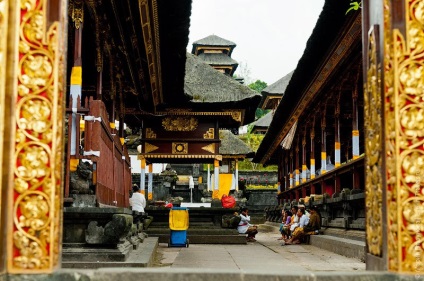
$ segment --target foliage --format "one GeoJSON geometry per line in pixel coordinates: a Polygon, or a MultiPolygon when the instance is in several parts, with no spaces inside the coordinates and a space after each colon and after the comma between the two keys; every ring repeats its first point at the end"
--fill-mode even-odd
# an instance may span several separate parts
{"type": "Polygon", "coordinates": [[[248,85],[249,88],[253,90],[259,92],[257,93],[261,93],[263,89],[264,89],[268,86],[266,82],[260,80],[256,80],[255,82],[248,85]]]}
{"type": "Polygon", "coordinates": [[[256,185],[248,184],[250,185],[246,185],[246,189],[249,190],[276,190],[278,189],[278,185],[277,184],[271,185],[273,184],[265,185],[256,185]]]}
{"type": "Polygon", "coordinates": [[[353,10],[357,11],[358,9],[362,8],[362,1],[353,1],[351,0],[350,6],[351,6],[346,12],[345,14],[347,14],[351,11],[353,10]]]}
{"type": "MultiPolygon", "coordinates": [[[[271,110],[267,109],[264,109],[266,110],[259,108],[257,108],[255,112],[255,118],[256,120],[259,119],[265,115],[271,110]]],[[[249,129],[251,129],[250,127],[249,129]]]]}
{"type": "MultiPolygon", "coordinates": [[[[267,171],[276,171],[278,170],[277,166],[274,165],[265,167],[261,164],[254,163],[246,159],[244,160],[239,162],[239,170],[246,171],[252,170],[267,171]]],[[[240,135],[239,138],[249,146],[252,150],[256,152],[260,145],[264,137],[264,135],[256,134],[251,134],[249,133],[244,135],[240,135]]]]}

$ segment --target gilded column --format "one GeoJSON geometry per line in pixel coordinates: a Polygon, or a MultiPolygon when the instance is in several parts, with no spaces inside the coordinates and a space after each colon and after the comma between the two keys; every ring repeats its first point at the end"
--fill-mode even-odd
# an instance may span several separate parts
{"type": "Polygon", "coordinates": [[[424,130],[424,78],[422,74],[424,59],[424,2],[417,0],[403,1],[401,5],[392,3],[392,7],[386,0],[384,41],[385,49],[384,65],[385,85],[385,97],[386,169],[388,216],[389,241],[388,262],[389,270],[412,273],[422,277],[424,273],[424,130]],[[403,17],[399,17],[398,12],[401,12],[403,17]],[[391,12],[390,8],[397,9],[391,12]],[[391,21],[395,24],[390,26],[391,21]]]}
{"type": "MultiPolygon", "coordinates": [[[[1,189],[8,189],[7,210],[9,219],[3,227],[7,228],[6,246],[7,272],[12,273],[49,273],[59,266],[61,251],[62,223],[63,132],[63,97],[65,62],[64,53],[67,43],[66,7],[65,2],[58,1],[48,7],[51,1],[1,1],[0,3],[0,29],[4,19],[1,9],[9,4],[9,34],[1,33],[0,48],[4,48],[4,40],[8,43],[6,86],[7,99],[11,100],[12,108],[5,109],[7,117],[8,130],[6,143],[10,144],[8,162],[2,165],[3,182],[8,184],[1,189]]],[[[0,69],[5,65],[1,63],[0,69]]],[[[4,78],[3,72],[0,77],[4,78]]]]}
{"type": "MultiPolygon", "coordinates": [[[[4,135],[5,127],[9,127],[5,123],[6,117],[5,113],[6,95],[6,73],[7,67],[6,63],[8,30],[8,20],[9,0],[0,0],[0,73],[0,143],[0,167],[3,167],[3,153],[8,150],[5,146],[5,141],[6,135],[4,135]]],[[[5,260],[6,250],[3,248],[6,244],[3,235],[7,232],[3,231],[6,224],[6,213],[5,202],[7,201],[2,198],[6,196],[7,186],[4,187],[0,182],[1,187],[0,190],[0,273],[4,272],[6,265],[5,260]]]]}
{"type": "MultiPolygon", "coordinates": [[[[384,0],[383,19],[378,18],[378,13],[368,12],[364,33],[366,55],[364,59],[366,72],[364,76],[365,86],[364,105],[365,119],[365,145],[366,177],[365,181],[366,195],[367,246],[368,250],[367,268],[387,269],[395,272],[411,274],[418,280],[424,275],[424,193],[423,189],[424,181],[424,79],[422,73],[424,59],[424,0],[398,1],[384,0]]],[[[371,1],[364,6],[365,11],[373,9],[378,1],[371,1]]]]}

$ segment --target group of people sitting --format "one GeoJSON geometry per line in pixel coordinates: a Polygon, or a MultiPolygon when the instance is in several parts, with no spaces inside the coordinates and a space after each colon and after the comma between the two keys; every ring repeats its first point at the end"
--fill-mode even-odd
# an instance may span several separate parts
{"type": "Polygon", "coordinates": [[[318,233],[321,226],[321,219],[316,207],[315,206],[309,207],[309,213],[304,207],[292,206],[291,211],[287,210],[283,210],[283,215],[282,222],[280,226],[280,231],[283,236],[277,239],[284,241],[282,245],[300,244],[301,240],[304,236],[310,235],[318,233]]]}
{"type": "MultiPolygon", "coordinates": [[[[282,210],[282,222],[280,226],[280,232],[282,236],[278,240],[284,240],[283,245],[300,244],[302,238],[308,235],[318,234],[319,230],[321,227],[321,219],[317,209],[315,206],[310,207],[308,212],[306,211],[304,206],[294,206],[289,210],[282,210]]],[[[240,220],[237,229],[240,234],[247,234],[247,242],[254,242],[256,241],[255,237],[258,232],[258,226],[250,224],[250,218],[247,208],[241,208],[240,220]]]]}

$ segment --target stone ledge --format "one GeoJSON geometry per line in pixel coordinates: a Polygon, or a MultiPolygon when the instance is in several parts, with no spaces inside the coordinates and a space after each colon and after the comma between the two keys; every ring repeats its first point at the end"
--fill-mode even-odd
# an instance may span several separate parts
{"type": "Polygon", "coordinates": [[[414,275],[404,275],[384,272],[370,271],[353,273],[349,272],[334,272],[314,273],[296,274],[284,273],[278,274],[250,272],[236,272],[213,269],[190,269],[168,268],[104,268],[96,270],[68,269],[62,269],[50,274],[45,274],[27,275],[23,274],[19,275],[12,275],[0,274],[0,280],[17,281],[25,281],[29,280],[38,281],[44,280],[55,281],[108,281],[123,280],[128,281],[149,280],[153,281],[174,280],[197,281],[197,280],[210,281],[220,280],[221,281],[255,281],[259,280],[264,281],[287,280],[294,281],[394,281],[413,281],[417,280],[414,275]]]}
{"type": "Polygon", "coordinates": [[[348,257],[355,258],[365,262],[366,245],[364,241],[360,241],[351,239],[347,239],[334,236],[326,235],[310,235],[310,244],[317,247],[348,257]]]}
{"type": "MultiPolygon", "coordinates": [[[[62,268],[67,268],[90,269],[95,269],[103,267],[152,267],[153,265],[154,259],[158,245],[158,237],[149,237],[145,238],[143,243],[140,243],[138,249],[130,252],[128,257],[125,261],[121,262],[117,261],[104,262],[92,261],[62,261],[62,268]]],[[[62,280],[61,278],[56,280],[62,280]]]]}

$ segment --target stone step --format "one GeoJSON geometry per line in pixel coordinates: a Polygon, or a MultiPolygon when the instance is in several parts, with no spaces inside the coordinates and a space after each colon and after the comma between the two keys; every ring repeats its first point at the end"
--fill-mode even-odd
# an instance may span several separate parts
{"type": "MultiPolygon", "coordinates": [[[[195,235],[191,235],[187,232],[187,239],[189,240],[189,244],[247,244],[246,235],[242,234],[223,235],[213,235],[203,234],[195,235]]],[[[159,239],[159,243],[168,243],[170,238],[170,233],[166,234],[152,234],[154,233],[148,235],[152,237],[156,237],[159,239]]]]}
{"type": "MultiPolygon", "coordinates": [[[[365,231],[355,230],[348,230],[337,228],[328,228],[324,229],[321,229],[321,234],[317,235],[311,235],[309,241],[311,245],[342,255],[347,257],[356,258],[362,261],[366,260],[365,259],[365,255],[366,251],[365,246],[365,231]]],[[[259,225],[259,230],[271,232],[273,231],[278,232],[279,230],[280,223],[270,222],[266,221],[263,225],[259,225]]]]}
{"type": "MultiPolygon", "coordinates": [[[[62,268],[70,268],[93,269],[105,267],[152,267],[153,265],[155,256],[159,241],[158,237],[149,237],[144,239],[143,243],[140,243],[138,248],[136,250],[132,250],[125,261],[104,261],[100,262],[96,260],[86,261],[88,260],[81,260],[81,258],[85,253],[79,253],[80,260],[77,258],[73,260],[62,261],[62,268]]],[[[75,252],[75,248],[70,251],[75,252]]]]}
{"type": "Polygon", "coordinates": [[[343,238],[335,236],[329,235],[310,235],[310,245],[312,245],[344,256],[352,258],[356,258],[362,261],[365,261],[366,245],[365,241],[360,241],[352,239],[343,238]]]}

